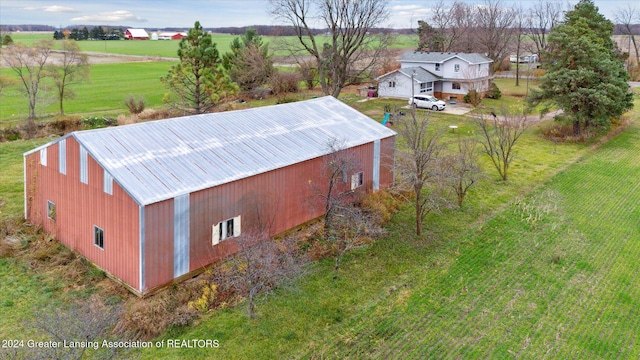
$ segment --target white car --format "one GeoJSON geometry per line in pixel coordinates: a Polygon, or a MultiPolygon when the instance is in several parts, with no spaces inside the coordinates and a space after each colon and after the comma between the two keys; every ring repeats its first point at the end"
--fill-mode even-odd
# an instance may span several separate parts
{"type": "Polygon", "coordinates": [[[444,110],[446,105],[444,101],[438,99],[433,96],[429,95],[415,95],[414,97],[409,99],[408,102],[409,105],[413,105],[415,103],[416,107],[421,108],[427,108],[433,110],[433,111],[444,110]]]}

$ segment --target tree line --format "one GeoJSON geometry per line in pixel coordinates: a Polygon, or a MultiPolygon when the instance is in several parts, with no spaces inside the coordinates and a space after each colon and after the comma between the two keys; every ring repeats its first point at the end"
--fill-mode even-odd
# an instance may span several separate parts
{"type": "Polygon", "coordinates": [[[122,28],[112,28],[110,27],[105,30],[102,26],[96,26],[91,28],[90,31],[86,26],[81,29],[76,28],[70,29],[65,29],[60,31],[56,30],[53,34],[53,40],[60,40],[69,39],[78,41],[85,40],[119,40],[123,37],[124,31],[122,28]]]}

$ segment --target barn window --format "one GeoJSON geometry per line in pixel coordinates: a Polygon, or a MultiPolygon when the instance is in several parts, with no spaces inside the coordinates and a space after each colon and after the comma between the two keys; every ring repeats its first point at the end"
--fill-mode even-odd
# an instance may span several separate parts
{"type": "Polygon", "coordinates": [[[88,184],[88,154],[87,150],[83,147],[81,147],[80,150],[80,181],[85,184],[88,184]]]}
{"type": "Polygon", "coordinates": [[[452,85],[452,89],[456,89],[457,90],[461,89],[461,86],[459,82],[453,82],[452,85]]]}
{"type": "Polygon", "coordinates": [[[66,139],[62,139],[58,144],[59,150],[59,172],[64,175],[66,174],[66,139]]]}
{"type": "Polygon", "coordinates": [[[47,148],[44,148],[40,150],[40,164],[44,166],[47,166],[47,148]]]}
{"type": "Polygon", "coordinates": [[[236,216],[238,217],[231,218],[214,225],[212,228],[212,245],[216,245],[221,241],[230,238],[239,236],[241,232],[241,216],[236,216]]]}
{"type": "Polygon", "coordinates": [[[52,201],[47,201],[47,217],[52,220],[55,221],[56,219],[56,207],[55,203],[51,202],[52,201]]]}
{"type": "Polygon", "coordinates": [[[104,171],[103,182],[103,188],[104,192],[110,195],[113,195],[113,177],[106,171],[104,171]]]}
{"type": "Polygon", "coordinates": [[[394,81],[389,81],[388,87],[391,88],[397,87],[396,86],[396,82],[394,81]]]}
{"type": "Polygon", "coordinates": [[[351,190],[353,190],[363,185],[364,181],[364,174],[363,172],[359,172],[357,173],[352,175],[351,182],[351,190]]]}
{"type": "Polygon", "coordinates": [[[99,227],[94,225],[94,245],[95,245],[101,249],[104,250],[104,231],[103,229],[99,227]]]}

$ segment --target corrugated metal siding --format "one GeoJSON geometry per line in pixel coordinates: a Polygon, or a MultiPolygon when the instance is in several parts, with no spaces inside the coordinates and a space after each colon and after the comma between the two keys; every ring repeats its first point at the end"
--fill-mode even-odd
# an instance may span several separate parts
{"type": "MultiPolygon", "coordinates": [[[[271,235],[278,234],[323,215],[323,206],[314,206],[312,196],[317,188],[324,189],[326,185],[326,178],[323,173],[324,159],[320,157],[293,165],[197,192],[191,194],[191,249],[190,253],[191,271],[226,257],[238,250],[236,244],[230,239],[222,241],[217,246],[212,246],[212,225],[238,215],[242,216],[242,231],[261,228],[266,230],[271,235]]],[[[363,190],[372,190],[373,182],[371,175],[373,171],[373,142],[347,150],[360,160],[358,169],[354,172],[365,171],[365,182],[363,190]]],[[[348,174],[348,182],[341,185],[341,190],[349,190],[351,174],[348,174]]],[[[381,175],[387,173],[383,168],[381,175]]]]}
{"type": "Polygon", "coordinates": [[[394,132],[331,96],[307,101],[268,107],[202,115],[88,131],[77,132],[73,135],[140,204],[144,205],[262,173],[327,154],[327,143],[333,138],[344,141],[347,146],[356,146],[389,136],[394,136],[394,132]]]}
{"type": "Polygon", "coordinates": [[[174,213],[174,200],[170,199],[144,207],[144,221],[145,225],[144,232],[144,285],[143,292],[165,284],[173,280],[174,272],[174,223],[173,219],[174,213]]]}
{"type": "Polygon", "coordinates": [[[381,162],[380,167],[381,171],[380,178],[380,188],[386,188],[392,186],[394,182],[394,172],[393,170],[395,166],[395,143],[396,137],[392,136],[381,140],[381,150],[380,160],[381,162]]]}
{"type": "Polygon", "coordinates": [[[189,193],[178,197],[174,198],[174,215],[173,219],[174,223],[174,278],[181,276],[189,271],[189,224],[190,220],[189,203],[189,193]]]}
{"type": "Polygon", "coordinates": [[[47,147],[49,166],[39,165],[39,151],[25,156],[27,187],[27,213],[30,221],[40,225],[67,246],[80,253],[99,267],[113,274],[134,288],[138,288],[139,283],[138,268],[138,206],[119,186],[114,185],[113,196],[104,194],[102,184],[102,168],[92,159],[88,158],[87,175],[89,184],[81,184],[79,176],[79,147],[73,138],[67,138],[65,155],[67,166],[67,175],[61,174],[59,170],[60,155],[58,145],[51,145],[47,147]],[[93,244],[93,225],[99,226],[105,230],[105,247],[102,251],[93,244]],[[46,218],[46,208],[48,199],[56,204],[56,222],[46,218]]]}

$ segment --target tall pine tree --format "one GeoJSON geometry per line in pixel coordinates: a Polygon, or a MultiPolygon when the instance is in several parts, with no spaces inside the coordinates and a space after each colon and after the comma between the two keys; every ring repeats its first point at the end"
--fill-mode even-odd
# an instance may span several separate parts
{"type": "Polygon", "coordinates": [[[189,30],[188,35],[180,40],[178,52],[180,62],[170,68],[169,73],[160,79],[178,96],[178,101],[170,101],[171,105],[182,110],[197,114],[209,112],[216,106],[222,97],[236,93],[236,88],[224,71],[216,44],[212,40],[211,35],[204,30],[197,20],[193,28],[189,30]]]}
{"type": "Polygon", "coordinates": [[[627,82],[629,78],[617,53],[612,40],[613,24],[597,11],[598,9],[591,0],[581,0],[574,9],[566,13],[563,23],[552,29],[549,35],[549,51],[541,58],[545,59],[541,65],[547,70],[541,81],[540,90],[533,90],[529,100],[533,104],[552,104],[562,109],[572,122],[574,135],[579,136],[582,130],[594,126],[608,126],[612,118],[618,117],[633,106],[631,93],[627,82]]]}

